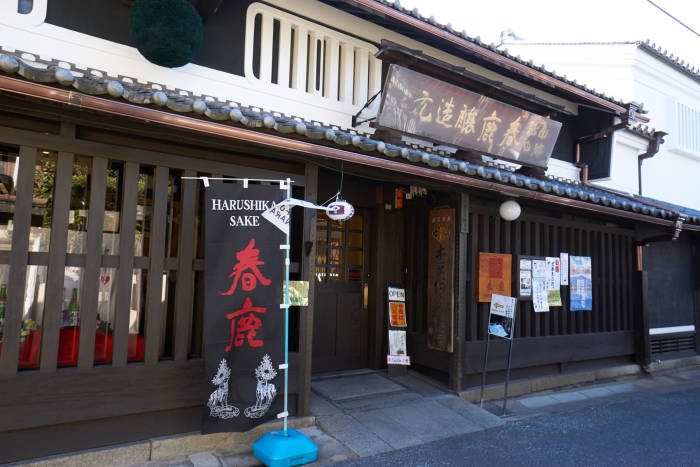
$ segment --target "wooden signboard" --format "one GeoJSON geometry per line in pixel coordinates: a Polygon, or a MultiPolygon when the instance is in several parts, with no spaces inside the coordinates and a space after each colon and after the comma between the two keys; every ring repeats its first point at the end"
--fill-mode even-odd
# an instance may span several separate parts
{"type": "Polygon", "coordinates": [[[442,208],[429,211],[429,218],[428,288],[427,343],[429,348],[449,352],[453,352],[453,321],[455,238],[455,210],[451,208],[442,208]]]}
{"type": "Polygon", "coordinates": [[[509,254],[501,254],[478,252],[478,259],[479,264],[478,275],[478,302],[490,302],[492,293],[509,296],[511,293],[511,264],[512,256],[509,254]]]}
{"type": "Polygon", "coordinates": [[[378,127],[390,128],[408,134],[421,136],[439,142],[532,166],[546,168],[562,124],[556,121],[503,103],[402,67],[392,64],[389,71],[382,94],[382,99],[377,121],[378,127]]]}

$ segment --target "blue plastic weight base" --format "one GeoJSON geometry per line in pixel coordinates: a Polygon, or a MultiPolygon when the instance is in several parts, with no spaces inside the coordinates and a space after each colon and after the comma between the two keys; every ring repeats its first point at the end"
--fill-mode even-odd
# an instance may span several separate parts
{"type": "Polygon", "coordinates": [[[253,443],[253,454],[268,467],[288,467],[305,464],[316,460],[318,453],[318,448],[310,439],[300,432],[292,428],[288,428],[286,437],[283,430],[269,432],[253,443]]]}

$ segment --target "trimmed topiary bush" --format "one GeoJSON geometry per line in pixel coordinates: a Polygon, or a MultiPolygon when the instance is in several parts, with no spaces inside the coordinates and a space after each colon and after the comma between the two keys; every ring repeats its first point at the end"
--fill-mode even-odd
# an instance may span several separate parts
{"type": "Polygon", "coordinates": [[[186,0],[136,0],[131,8],[130,15],[131,34],[136,47],[143,56],[152,63],[171,68],[183,66],[192,60],[201,46],[203,35],[203,26],[201,17],[195,8],[186,0]]]}

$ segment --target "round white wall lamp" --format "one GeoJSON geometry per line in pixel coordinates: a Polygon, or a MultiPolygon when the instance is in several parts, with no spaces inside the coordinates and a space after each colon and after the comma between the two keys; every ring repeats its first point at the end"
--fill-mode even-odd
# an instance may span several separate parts
{"type": "Polygon", "coordinates": [[[502,218],[507,221],[514,221],[520,216],[521,212],[521,207],[516,201],[511,199],[512,200],[507,200],[502,203],[499,208],[499,213],[502,218]]]}

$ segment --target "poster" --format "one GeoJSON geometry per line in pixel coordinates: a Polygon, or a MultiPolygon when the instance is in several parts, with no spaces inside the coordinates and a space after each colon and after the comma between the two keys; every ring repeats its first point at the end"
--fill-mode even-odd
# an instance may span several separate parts
{"type": "Polygon", "coordinates": [[[396,327],[407,327],[406,321],[405,304],[404,302],[389,302],[390,325],[396,327]]]}
{"type": "Polygon", "coordinates": [[[569,257],[568,253],[560,253],[560,258],[561,280],[561,285],[569,285],[569,257]]]}
{"type": "Polygon", "coordinates": [[[532,283],[533,289],[533,306],[535,312],[548,312],[549,310],[548,300],[545,282],[545,279],[537,277],[538,278],[533,277],[532,283]]]}
{"type": "Polygon", "coordinates": [[[592,310],[592,272],[591,257],[575,256],[570,256],[569,260],[570,266],[570,310],[575,311],[588,310],[592,310]]]}
{"type": "Polygon", "coordinates": [[[524,297],[530,297],[532,294],[532,271],[528,270],[524,270],[520,269],[519,292],[519,296],[524,297]]]}
{"type": "Polygon", "coordinates": [[[390,355],[407,355],[406,332],[401,330],[389,330],[389,351],[390,355]]]}
{"type": "Polygon", "coordinates": [[[532,260],[532,270],[533,274],[532,275],[533,279],[536,278],[546,278],[546,261],[542,260],[532,260]]]}
{"type": "Polygon", "coordinates": [[[513,335],[515,316],[515,308],[517,300],[513,297],[504,296],[497,294],[492,294],[489,318],[489,334],[508,339],[512,339],[513,335]]]}
{"type": "Polygon", "coordinates": [[[290,289],[289,294],[290,306],[308,306],[309,282],[307,281],[289,281],[290,289]]]}
{"type": "Polygon", "coordinates": [[[549,307],[556,306],[562,306],[561,298],[560,285],[561,274],[560,267],[560,258],[556,257],[547,257],[545,261],[546,269],[545,283],[546,285],[548,305],[549,307]]]}
{"type": "Polygon", "coordinates": [[[532,268],[532,260],[528,259],[520,259],[519,264],[519,269],[522,270],[531,270],[532,268]]]}
{"type": "Polygon", "coordinates": [[[511,293],[511,255],[480,252],[478,254],[478,302],[490,302],[492,294],[496,293],[502,295],[511,293]]]}
{"type": "Polygon", "coordinates": [[[247,189],[240,184],[213,183],[206,189],[205,290],[204,325],[205,391],[202,432],[247,431],[264,422],[275,419],[282,410],[282,379],[278,374],[278,365],[284,362],[284,310],[280,309],[283,286],[284,264],[284,252],[279,246],[287,242],[282,231],[262,216],[262,212],[268,210],[285,197],[287,192],[276,185],[250,185],[247,189]]]}
{"type": "Polygon", "coordinates": [[[452,352],[453,348],[454,265],[455,255],[455,210],[442,208],[429,211],[428,274],[427,346],[431,349],[452,352]]]}

